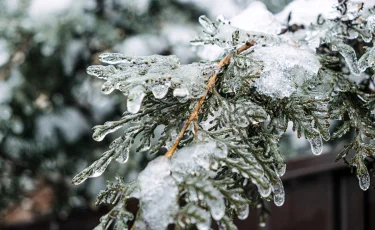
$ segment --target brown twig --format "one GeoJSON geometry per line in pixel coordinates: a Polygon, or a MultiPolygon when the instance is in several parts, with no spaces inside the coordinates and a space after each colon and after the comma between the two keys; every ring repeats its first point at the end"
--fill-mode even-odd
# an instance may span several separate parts
{"type": "MultiPolygon", "coordinates": [[[[172,157],[185,133],[187,129],[192,121],[197,119],[199,114],[200,109],[204,102],[211,88],[215,83],[217,76],[223,67],[229,64],[230,60],[232,56],[232,52],[225,57],[218,63],[219,68],[213,75],[209,80],[207,84],[207,88],[204,95],[200,98],[195,108],[190,115],[188,119],[181,130],[175,141],[173,145],[167,152],[164,157],[170,158],[172,157]]],[[[246,50],[255,45],[255,41],[249,41],[244,45],[237,49],[236,53],[239,54],[246,50]]]]}

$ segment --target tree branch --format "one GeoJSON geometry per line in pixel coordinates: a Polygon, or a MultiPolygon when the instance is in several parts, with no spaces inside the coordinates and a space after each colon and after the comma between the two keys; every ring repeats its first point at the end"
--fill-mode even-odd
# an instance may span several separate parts
{"type": "MultiPolygon", "coordinates": [[[[195,108],[190,115],[176,139],[173,145],[167,152],[164,157],[170,158],[172,157],[178,146],[184,134],[192,121],[198,118],[199,113],[200,109],[204,102],[211,88],[215,83],[217,76],[220,72],[223,67],[229,64],[230,61],[232,57],[232,52],[225,57],[218,63],[219,68],[213,75],[209,80],[207,84],[207,88],[205,93],[199,100],[195,108]]],[[[255,41],[251,40],[244,45],[237,49],[236,53],[239,54],[246,50],[255,45],[255,41]]]]}

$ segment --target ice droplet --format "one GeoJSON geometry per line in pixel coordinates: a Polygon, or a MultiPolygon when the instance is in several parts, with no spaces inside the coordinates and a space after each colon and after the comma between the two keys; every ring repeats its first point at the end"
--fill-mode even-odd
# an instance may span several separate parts
{"type": "Polygon", "coordinates": [[[169,87],[165,85],[156,85],[151,88],[153,94],[155,98],[160,99],[164,98],[168,92],[168,89],[169,87]]]}
{"type": "MultiPolygon", "coordinates": [[[[112,157],[107,158],[103,157],[104,158],[100,158],[96,163],[93,169],[92,168],[93,172],[90,176],[91,177],[97,177],[101,176],[108,166],[112,160],[112,157]]],[[[105,154],[104,152],[103,156],[105,154]]]]}
{"type": "Polygon", "coordinates": [[[102,141],[105,137],[107,135],[116,131],[122,127],[122,123],[118,124],[118,122],[114,122],[108,121],[103,124],[105,125],[99,125],[94,127],[93,129],[95,130],[93,136],[92,136],[95,141],[102,141]]]}
{"type": "Polygon", "coordinates": [[[104,83],[103,84],[101,88],[102,93],[106,94],[110,94],[115,89],[114,85],[111,81],[107,81],[104,83]]]}
{"type": "Polygon", "coordinates": [[[284,204],[285,200],[285,193],[283,185],[281,180],[280,177],[277,176],[277,180],[275,184],[273,184],[272,188],[274,195],[274,202],[276,206],[282,206],[284,204]]]}
{"type": "Polygon", "coordinates": [[[236,212],[237,210],[237,215],[238,219],[243,220],[244,220],[248,217],[249,213],[249,205],[247,204],[244,205],[238,208],[237,208],[236,212]]]}
{"type": "Polygon", "coordinates": [[[208,16],[203,15],[199,17],[199,23],[203,26],[207,33],[212,34],[210,35],[215,35],[217,33],[217,29],[214,23],[210,21],[207,17],[208,16]]]}
{"type": "Polygon", "coordinates": [[[311,151],[312,149],[313,154],[318,155],[320,155],[323,151],[323,142],[322,137],[320,134],[318,135],[307,139],[309,142],[311,146],[311,151]]]}
{"type": "Polygon", "coordinates": [[[144,91],[145,91],[144,87],[142,86],[136,86],[129,91],[129,93],[127,101],[127,108],[128,112],[135,114],[136,113],[140,110],[143,99],[145,96],[146,95],[144,91]]]}
{"type": "Polygon", "coordinates": [[[278,176],[282,177],[282,175],[283,177],[286,171],[286,165],[284,162],[281,167],[277,169],[277,172],[278,176]]]}
{"type": "Polygon", "coordinates": [[[120,153],[119,154],[116,159],[116,161],[122,164],[124,164],[128,161],[129,157],[129,148],[125,147],[123,148],[122,148],[120,153]]]}
{"type": "Polygon", "coordinates": [[[370,177],[369,173],[367,169],[363,170],[363,171],[361,175],[357,175],[358,181],[359,179],[359,184],[360,188],[364,191],[368,190],[370,186],[370,177]]]}
{"type": "Polygon", "coordinates": [[[183,98],[189,96],[189,92],[188,89],[184,88],[176,88],[175,90],[174,88],[173,95],[174,97],[178,97],[183,98]]]}
{"type": "Polygon", "coordinates": [[[218,195],[215,200],[213,199],[211,199],[207,200],[207,203],[210,208],[210,210],[212,217],[214,220],[218,220],[222,219],[225,214],[225,204],[222,196],[219,192],[218,195]]]}
{"type": "MultiPolygon", "coordinates": [[[[272,190],[272,188],[271,187],[267,185],[268,186],[264,187],[260,184],[258,183],[253,179],[252,178],[252,182],[257,186],[259,194],[263,197],[267,197],[271,194],[272,190]]],[[[263,179],[265,178],[264,176],[263,179]]]]}

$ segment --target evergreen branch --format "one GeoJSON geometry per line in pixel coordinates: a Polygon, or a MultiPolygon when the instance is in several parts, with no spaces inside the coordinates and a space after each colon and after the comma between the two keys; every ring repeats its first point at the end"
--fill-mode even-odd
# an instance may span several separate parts
{"type": "MultiPolygon", "coordinates": [[[[217,76],[221,71],[223,67],[227,65],[230,61],[232,54],[229,54],[221,60],[218,64],[219,68],[209,80],[207,84],[207,88],[205,93],[204,94],[199,100],[197,105],[184,125],[173,145],[167,152],[164,157],[170,158],[172,157],[185,133],[187,129],[192,121],[197,119],[200,109],[204,102],[211,88],[214,84],[216,80],[217,76]]],[[[249,41],[251,42],[246,42],[246,44],[237,49],[236,53],[239,54],[246,50],[255,45],[255,41],[249,41]]]]}

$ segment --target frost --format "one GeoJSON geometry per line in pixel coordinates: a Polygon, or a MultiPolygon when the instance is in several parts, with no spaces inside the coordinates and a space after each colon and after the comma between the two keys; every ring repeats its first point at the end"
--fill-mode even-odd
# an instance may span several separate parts
{"type": "Polygon", "coordinates": [[[271,97],[281,98],[288,97],[294,92],[295,92],[297,87],[302,85],[304,82],[316,77],[321,65],[315,54],[306,49],[296,48],[285,44],[280,46],[272,47],[257,48],[252,56],[257,59],[263,61],[264,68],[260,76],[260,78],[255,81],[254,85],[260,93],[264,94],[271,97]]]}
{"type": "Polygon", "coordinates": [[[172,164],[171,166],[170,160],[163,156],[159,156],[159,157],[150,162],[147,166],[139,175],[137,180],[139,184],[140,191],[139,198],[142,211],[142,216],[146,224],[148,229],[163,230],[167,227],[170,222],[171,217],[177,213],[177,203],[178,189],[174,180],[171,176],[172,164]]]}

